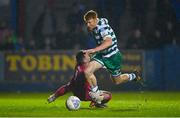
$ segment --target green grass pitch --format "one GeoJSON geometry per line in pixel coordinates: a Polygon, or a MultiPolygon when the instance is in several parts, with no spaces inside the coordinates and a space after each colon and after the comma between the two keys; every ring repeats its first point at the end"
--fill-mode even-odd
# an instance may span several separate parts
{"type": "Polygon", "coordinates": [[[112,93],[113,96],[111,101],[108,104],[108,108],[103,109],[101,108],[89,108],[89,102],[82,102],[81,104],[81,108],[77,111],[68,111],[65,106],[65,101],[68,97],[71,94],[68,94],[58,99],[53,103],[49,104],[47,104],[46,100],[49,95],[49,93],[0,93],[0,116],[14,116],[18,117],[22,116],[24,117],[29,116],[33,116],[52,117],[50,116],[59,117],[67,117],[65,116],[74,117],[117,117],[124,116],[122,117],[144,116],[150,116],[148,117],[156,116],[165,117],[176,116],[180,116],[180,93],[178,92],[120,92],[118,93],[112,93]]]}

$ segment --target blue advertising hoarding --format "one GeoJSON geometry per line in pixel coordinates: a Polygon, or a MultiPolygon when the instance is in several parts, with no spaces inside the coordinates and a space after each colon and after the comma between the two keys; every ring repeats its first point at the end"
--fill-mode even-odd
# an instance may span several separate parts
{"type": "MultiPolygon", "coordinates": [[[[31,90],[43,90],[48,90],[47,88],[49,87],[53,89],[54,89],[63,84],[66,84],[71,78],[74,72],[74,68],[76,63],[75,60],[75,52],[69,51],[62,51],[54,52],[48,51],[50,52],[39,52],[17,53],[5,53],[5,81],[9,82],[8,84],[4,83],[2,87],[6,90],[5,84],[8,86],[13,86],[14,91],[17,87],[18,87],[23,90],[28,89],[28,91],[31,90]],[[32,84],[33,82],[33,87],[31,88],[29,84],[32,84]],[[18,82],[18,86],[16,86],[17,84],[18,82]]],[[[143,52],[141,51],[134,51],[130,50],[132,51],[122,51],[123,57],[122,72],[132,72],[135,68],[140,71],[143,72],[143,52]]],[[[138,89],[136,85],[131,85],[115,86],[115,84],[111,82],[110,76],[107,70],[102,69],[102,70],[96,72],[98,84],[99,85],[101,89],[112,90],[133,90],[138,89]]]]}
{"type": "Polygon", "coordinates": [[[0,81],[4,79],[4,56],[2,52],[0,52],[0,81]]]}
{"type": "Polygon", "coordinates": [[[75,68],[75,63],[74,54],[71,52],[65,51],[67,52],[64,52],[62,51],[57,53],[53,52],[38,52],[22,53],[6,53],[5,56],[5,80],[10,81],[28,82],[30,81],[34,82],[41,81],[60,81],[63,83],[70,79],[72,77],[74,66],[75,68]]]}

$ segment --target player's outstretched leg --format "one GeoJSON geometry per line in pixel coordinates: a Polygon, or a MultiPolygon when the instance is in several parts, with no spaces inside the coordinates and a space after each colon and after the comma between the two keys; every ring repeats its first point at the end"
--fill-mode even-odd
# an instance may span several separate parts
{"type": "Polygon", "coordinates": [[[125,83],[129,81],[138,81],[142,80],[141,76],[139,71],[135,70],[134,72],[128,74],[128,73],[121,74],[118,76],[112,76],[112,81],[116,84],[118,85],[119,84],[125,83]]]}
{"type": "Polygon", "coordinates": [[[47,100],[48,102],[49,103],[50,103],[56,100],[55,94],[53,94],[49,96],[47,100]]]}

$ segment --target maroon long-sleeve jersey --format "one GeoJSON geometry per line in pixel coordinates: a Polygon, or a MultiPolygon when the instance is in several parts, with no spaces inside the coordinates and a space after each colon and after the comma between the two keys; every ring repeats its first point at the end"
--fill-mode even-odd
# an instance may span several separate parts
{"type": "Polygon", "coordinates": [[[91,99],[89,95],[89,93],[91,89],[90,85],[89,84],[86,80],[84,72],[85,71],[85,67],[82,65],[78,65],[75,67],[75,71],[73,77],[69,83],[61,87],[56,91],[55,95],[57,96],[61,96],[70,91],[74,94],[73,95],[77,96],[80,100],[85,101],[91,101],[91,99]]]}
{"type": "Polygon", "coordinates": [[[78,66],[76,66],[75,72],[73,77],[70,83],[72,93],[76,96],[80,98],[82,100],[86,100],[84,101],[89,100],[91,99],[89,95],[89,93],[91,89],[91,88],[89,84],[86,80],[84,72],[85,69],[84,66],[80,65],[78,66]]]}

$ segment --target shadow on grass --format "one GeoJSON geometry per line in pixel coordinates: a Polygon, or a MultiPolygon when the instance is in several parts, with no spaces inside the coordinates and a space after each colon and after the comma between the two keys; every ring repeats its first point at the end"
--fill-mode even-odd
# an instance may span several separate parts
{"type": "Polygon", "coordinates": [[[108,109],[106,108],[87,108],[83,107],[85,108],[79,108],[82,110],[99,110],[108,109]]]}
{"type": "Polygon", "coordinates": [[[119,112],[125,112],[136,111],[140,111],[138,109],[132,108],[129,108],[125,109],[114,109],[110,111],[119,112]]]}

